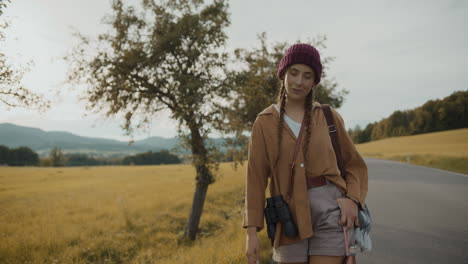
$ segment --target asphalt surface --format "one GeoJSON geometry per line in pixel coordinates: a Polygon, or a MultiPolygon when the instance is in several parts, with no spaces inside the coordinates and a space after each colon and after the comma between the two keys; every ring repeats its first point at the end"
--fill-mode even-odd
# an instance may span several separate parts
{"type": "Polygon", "coordinates": [[[369,192],[366,200],[373,219],[373,228],[371,232],[374,247],[372,252],[362,255],[358,255],[357,262],[361,264],[379,263],[383,264],[390,263],[459,263],[468,264],[468,175],[459,174],[441,170],[395,162],[375,159],[366,159],[369,171],[369,192]]]}

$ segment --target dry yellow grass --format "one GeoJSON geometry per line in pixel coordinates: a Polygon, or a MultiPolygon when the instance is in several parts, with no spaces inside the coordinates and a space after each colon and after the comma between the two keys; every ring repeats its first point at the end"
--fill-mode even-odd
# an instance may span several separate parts
{"type": "Polygon", "coordinates": [[[410,163],[468,174],[468,128],[438,132],[409,136],[389,138],[356,145],[359,152],[366,157],[373,157],[393,160],[405,162],[409,161],[410,163]]]}
{"type": "MultiPolygon", "coordinates": [[[[194,244],[181,239],[182,231],[188,217],[194,190],[194,169],[188,165],[173,165],[130,167],[33,168],[0,168],[0,203],[2,211],[0,215],[0,260],[4,263],[245,263],[245,233],[241,226],[244,192],[245,170],[242,166],[238,171],[234,171],[228,163],[222,163],[220,169],[220,177],[216,183],[210,185],[200,225],[200,237],[194,244]]],[[[261,238],[264,249],[269,248],[265,233],[262,231],[261,238]]],[[[262,257],[266,259],[271,252],[264,250],[262,257]]]]}
{"type": "MultiPolygon", "coordinates": [[[[220,165],[220,177],[215,184],[210,185],[201,221],[199,238],[193,243],[181,239],[182,231],[188,217],[194,189],[194,169],[189,165],[134,166],[60,168],[46,168],[30,167],[22,168],[0,167],[0,263],[161,263],[165,264],[184,263],[227,263],[236,264],[245,263],[245,232],[241,227],[245,177],[245,166],[234,172],[229,162],[220,165]]],[[[466,160],[468,147],[468,129],[457,130],[406,137],[386,139],[356,146],[363,155],[389,158],[410,153],[420,155],[436,155],[466,160]]],[[[266,234],[263,230],[260,234],[262,263],[266,263],[272,252],[266,234]]]]}
{"type": "Polygon", "coordinates": [[[447,131],[430,133],[417,135],[388,138],[384,139],[356,145],[360,153],[365,156],[378,156],[387,157],[401,155],[422,155],[426,154],[433,155],[439,155],[455,157],[468,157],[468,128],[452,130],[447,131]]]}

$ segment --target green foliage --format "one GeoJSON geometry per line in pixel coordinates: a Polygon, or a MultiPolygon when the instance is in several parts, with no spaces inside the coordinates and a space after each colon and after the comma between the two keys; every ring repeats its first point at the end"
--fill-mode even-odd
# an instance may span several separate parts
{"type": "MultiPolygon", "coordinates": [[[[240,70],[232,71],[229,76],[229,88],[224,95],[230,103],[228,106],[220,106],[223,116],[227,117],[220,127],[224,127],[223,131],[231,132],[246,131],[250,131],[257,114],[276,101],[280,87],[280,83],[277,78],[278,65],[286,50],[291,44],[286,42],[276,42],[269,45],[265,32],[258,36],[260,43],[260,47],[252,49],[236,49],[234,54],[237,59],[238,64],[244,67],[240,70]]],[[[348,92],[344,90],[337,92],[337,83],[327,75],[329,64],[334,58],[328,57],[323,57],[322,62],[324,68],[321,81],[316,90],[315,99],[321,103],[327,103],[337,108],[343,103],[344,97],[348,92]]],[[[307,42],[321,50],[326,48],[325,43],[326,39],[323,35],[318,38],[307,42]]]]}
{"type": "Polygon", "coordinates": [[[38,154],[34,152],[34,151],[27,147],[22,147],[11,149],[5,146],[0,146],[0,165],[19,166],[37,166],[39,163],[39,158],[38,154]]]}
{"type": "MultiPolygon", "coordinates": [[[[124,117],[123,129],[131,135],[136,123],[138,128],[148,125],[156,113],[162,110],[169,110],[171,118],[177,121],[179,138],[182,138],[183,148],[191,150],[190,160],[196,171],[196,193],[206,193],[209,184],[215,182],[215,173],[219,170],[218,152],[215,146],[205,145],[214,122],[214,101],[220,100],[225,81],[227,54],[222,51],[227,37],[224,30],[230,23],[227,10],[228,4],[223,0],[214,0],[207,4],[200,0],[165,0],[159,1],[143,0],[139,8],[124,5],[122,0],[114,0],[112,6],[113,14],[106,19],[111,28],[108,33],[100,34],[97,41],[91,41],[87,38],[77,34],[82,40],[71,55],[66,58],[70,64],[69,81],[88,84],[88,89],[84,94],[89,108],[99,111],[105,110],[107,115],[124,117]],[[94,53],[90,57],[87,52],[94,53]]],[[[195,195],[187,227],[189,238],[194,240],[203,206],[204,198],[197,200],[195,195]]]]}
{"type": "Polygon", "coordinates": [[[8,163],[8,159],[9,151],[10,151],[8,147],[1,145],[0,146],[0,165],[6,164],[8,163]]]}
{"type": "Polygon", "coordinates": [[[150,151],[148,152],[125,157],[122,161],[122,164],[127,165],[149,165],[172,164],[176,164],[181,163],[181,160],[176,156],[170,153],[166,150],[163,150],[159,152],[154,152],[154,153],[150,151]]]}
{"type": "Polygon", "coordinates": [[[69,80],[90,84],[86,98],[91,108],[99,110],[107,109],[107,115],[125,114],[124,128],[128,133],[132,133],[132,124],[144,125],[154,113],[164,109],[171,109],[171,117],[188,126],[194,122],[202,124],[210,119],[209,107],[204,108],[216,95],[221,86],[226,54],[217,51],[225,42],[226,36],[223,30],[229,23],[226,4],[222,1],[216,1],[209,5],[201,6],[202,1],[178,1],[172,0],[158,4],[152,1],[143,1],[142,11],[138,14],[135,7],[125,7],[122,1],[113,1],[113,14],[107,21],[112,27],[111,33],[101,34],[96,42],[97,47],[90,47],[91,41],[86,37],[78,35],[83,41],[67,59],[71,65],[69,80]],[[84,52],[93,48],[97,49],[96,55],[90,59],[84,52]],[[136,122],[139,116],[141,123],[136,122]]]}
{"type": "Polygon", "coordinates": [[[349,128],[347,132],[349,136],[350,136],[353,141],[354,142],[355,142],[359,141],[359,137],[362,133],[363,132],[359,125],[355,125],[357,126],[353,129],[349,128]]]}
{"type": "Polygon", "coordinates": [[[85,154],[68,154],[64,156],[65,160],[65,166],[90,166],[103,165],[107,165],[107,162],[102,160],[98,160],[92,157],[90,157],[85,154]]]}
{"type": "MultiPolygon", "coordinates": [[[[280,83],[277,78],[277,73],[278,65],[286,50],[293,43],[281,42],[275,42],[271,43],[267,40],[266,33],[263,33],[258,36],[260,43],[259,48],[247,49],[236,49],[234,53],[236,60],[236,65],[241,67],[229,72],[223,96],[228,103],[219,104],[217,107],[219,112],[217,116],[217,128],[221,131],[234,134],[234,137],[226,141],[226,145],[229,149],[228,156],[234,160],[241,162],[247,157],[247,150],[248,136],[244,135],[244,132],[249,132],[258,113],[276,101],[280,87],[280,83]]],[[[345,90],[337,91],[337,84],[328,74],[329,65],[333,58],[329,57],[322,57],[322,63],[324,68],[323,72],[322,79],[316,90],[315,99],[321,103],[327,103],[337,108],[343,103],[344,96],[349,92],[345,90]]],[[[307,42],[321,50],[326,49],[325,42],[327,37],[321,36],[318,38],[307,42]]]]}
{"type": "Polygon", "coordinates": [[[391,137],[411,135],[441,131],[468,127],[468,91],[458,91],[443,99],[439,100],[431,100],[427,102],[422,106],[412,110],[396,111],[387,118],[369,125],[362,131],[350,130],[349,132],[355,143],[361,143],[391,137]]]}
{"type": "Polygon", "coordinates": [[[359,133],[357,137],[357,141],[354,141],[358,143],[371,141],[372,132],[377,122],[373,123],[371,123],[367,125],[365,129],[360,133],[359,133]]]}
{"type": "MultiPolygon", "coordinates": [[[[218,99],[225,82],[227,54],[222,52],[227,36],[223,30],[230,24],[227,9],[228,5],[225,1],[219,0],[204,5],[204,1],[174,0],[157,1],[145,0],[140,7],[127,6],[120,0],[114,0],[112,7],[113,14],[105,19],[111,28],[110,32],[101,34],[95,41],[76,33],[82,41],[66,59],[70,63],[69,81],[88,84],[88,90],[84,93],[89,108],[98,111],[105,111],[108,116],[123,116],[125,121],[123,127],[127,134],[132,134],[135,128],[143,128],[150,123],[157,112],[170,109],[170,117],[178,122],[178,134],[184,140],[182,146],[192,151],[191,160],[195,166],[208,166],[212,172],[220,165],[214,161],[215,147],[208,147],[204,144],[212,127],[214,112],[213,102],[218,99]],[[94,56],[89,56],[87,52],[93,52],[94,56]]],[[[206,181],[213,182],[210,175],[206,181]]]]}

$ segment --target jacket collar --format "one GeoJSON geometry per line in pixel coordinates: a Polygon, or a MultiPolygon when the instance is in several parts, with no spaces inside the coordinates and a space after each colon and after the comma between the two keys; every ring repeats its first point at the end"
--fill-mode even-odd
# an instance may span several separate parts
{"type": "MultiPolygon", "coordinates": [[[[261,115],[272,114],[277,111],[274,106],[274,104],[271,104],[270,106],[266,108],[261,112],[257,115],[261,115]]],[[[321,108],[321,104],[319,102],[315,101],[313,103],[312,112],[316,107],[321,108]]]]}

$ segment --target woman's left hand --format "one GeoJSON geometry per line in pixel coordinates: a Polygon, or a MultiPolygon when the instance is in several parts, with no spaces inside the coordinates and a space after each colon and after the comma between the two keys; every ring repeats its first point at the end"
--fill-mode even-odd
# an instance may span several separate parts
{"type": "Polygon", "coordinates": [[[358,207],[356,203],[352,200],[348,198],[339,198],[335,200],[340,208],[341,214],[341,216],[339,222],[340,225],[346,225],[346,229],[351,229],[354,225],[355,220],[357,217],[358,211],[358,207]]]}

